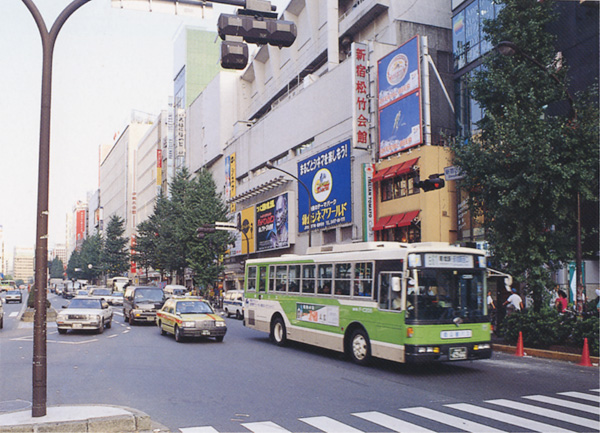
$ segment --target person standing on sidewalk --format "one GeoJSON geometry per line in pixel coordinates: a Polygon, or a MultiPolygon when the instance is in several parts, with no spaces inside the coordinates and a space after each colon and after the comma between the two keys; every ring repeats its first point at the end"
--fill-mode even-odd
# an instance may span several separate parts
{"type": "Polygon", "coordinates": [[[503,304],[503,306],[506,306],[507,317],[515,311],[521,311],[523,308],[522,298],[517,294],[517,290],[514,288],[512,288],[512,293],[509,297],[503,304]]]}

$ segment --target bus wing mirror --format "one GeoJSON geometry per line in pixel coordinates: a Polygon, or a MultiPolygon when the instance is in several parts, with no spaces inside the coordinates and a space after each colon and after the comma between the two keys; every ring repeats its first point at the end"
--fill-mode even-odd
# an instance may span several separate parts
{"type": "Polygon", "coordinates": [[[400,292],[401,290],[401,278],[399,277],[392,277],[392,290],[395,292],[400,292]]]}
{"type": "Polygon", "coordinates": [[[511,290],[512,283],[513,281],[512,276],[508,276],[504,278],[504,281],[506,290],[510,292],[511,290]]]}

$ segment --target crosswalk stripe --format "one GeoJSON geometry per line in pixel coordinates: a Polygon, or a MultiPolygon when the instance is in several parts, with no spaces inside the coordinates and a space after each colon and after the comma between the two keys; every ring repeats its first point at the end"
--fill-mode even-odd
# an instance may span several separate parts
{"type": "Polygon", "coordinates": [[[262,422],[242,423],[241,425],[254,433],[290,433],[289,431],[278,425],[272,422],[268,421],[266,422],[262,422]]]}
{"type": "Polygon", "coordinates": [[[417,407],[413,408],[406,408],[401,410],[445,424],[473,433],[488,432],[504,432],[501,430],[495,429],[486,425],[467,420],[462,418],[447,414],[424,407],[417,407]]]}
{"type": "Polygon", "coordinates": [[[600,397],[598,396],[594,396],[592,395],[579,392],[562,392],[557,394],[575,398],[576,398],[593,402],[598,403],[600,402],[600,397]]]}
{"type": "Polygon", "coordinates": [[[300,418],[299,420],[304,422],[323,431],[327,433],[362,433],[361,430],[356,429],[338,421],[334,419],[324,416],[316,416],[318,417],[300,418]]]}
{"type": "Polygon", "coordinates": [[[589,391],[594,392],[600,393],[600,389],[593,389],[589,391]]]}
{"type": "Polygon", "coordinates": [[[371,412],[353,413],[352,415],[356,416],[394,431],[397,432],[405,432],[434,433],[434,431],[425,428],[379,412],[373,411],[371,412]]]}
{"type": "Polygon", "coordinates": [[[548,424],[543,423],[501,412],[480,407],[470,404],[450,404],[445,406],[455,409],[467,412],[471,414],[477,415],[505,423],[515,425],[521,428],[524,428],[543,433],[556,432],[570,432],[570,430],[565,429],[548,424]]]}
{"type": "Polygon", "coordinates": [[[525,404],[504,399],[498,399],[486,401],[488,403],[495,404],[529,413],[537,414],[545,417],[562,421],[577,425],[594,429],[598,429],[600,426],[598,422],[593,420],[576,416],[561,412],[527,404],[525,404]]]}
{"type": "Polygon", "coordinates": [[[185,433],[220,433],[212,427],[210,426],[205,426],[203,427],[197,427],[183,428],[179,428],[180,432],[185,433]]]}
{"type": "Polygon", "coordinates": [[[530,396],[524,396],[523,398],[541,402],[554,405],[560,406],[565,408],[572,409],[585,412],[594,414],[598,414],[600,410],[597,406],[593,406],[553,397],[541,395],[534,395],[530,396]]]}

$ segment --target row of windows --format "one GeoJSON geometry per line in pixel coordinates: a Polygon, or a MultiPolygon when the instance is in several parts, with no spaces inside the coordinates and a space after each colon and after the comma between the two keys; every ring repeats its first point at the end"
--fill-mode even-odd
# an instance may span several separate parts
{"type": "Polygon", "coordinates": [[[378,240],[383,241],[391,241],[409,243],[414,243],[421,242],[421,230],[419,226],[410,225],[412,226],[397,227],[389,229],[385,229],[378,232],[378,240]]]}
{"type": "Polygon", "coordinates": [[[419,188],[414,188],[414,180],[418,173],[413,172],[388,179],[382,180],[380,184],[381,196],[381,202],[419,193],[419,188]]]}
{"type": "Polygon", "coordinates": [[[373,262],[368,262],[355,263],[286,265],[269,265],[269,271],[268,288],[266,276],[266,266],[258,269],[254,266],[248,267],[248,290],[255,291],[258,282],[258,291],[264,291],[268,290],[281,293],[293,293],[329,295],[333,293],[340,296],[349,296],[372,297],[373,291],[373,262]]]}

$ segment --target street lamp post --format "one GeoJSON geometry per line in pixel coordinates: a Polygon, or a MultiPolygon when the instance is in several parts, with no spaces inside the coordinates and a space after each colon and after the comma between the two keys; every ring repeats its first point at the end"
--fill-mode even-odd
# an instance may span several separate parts
{"type": "Polygon", "coordinates": [[[46,306],[47,296],[46,292],[47,270],[48,217],[49,175],[49,152],[50,142],[52,66],[54,46],[59,32],[66,21],[77,9],[91,0],[74,0],[63,10],[54,23],[50,31],[47,30],[43,17],[32,0],[22,0],[32,15],[38,27],[42,42],[43,53],[39,153],[37,219],[35,265],[35,302],[33,358],[33,370],[32,417],[46,416],[47,378],[46,335],[46,306]]]}
{"type": "Polygon", "coordinates": [[[295,179],[298,183],[302,185],[306,191],[308,196],[309,208],[309,239],[308,246],[311,247],[312,245],[312,202],[311,193],[309,189],[304,182],[302,182],[299,178],[292,174],[280,168],[275,166],[269,162],[266,164],[266,168],[280,171],[290,176],[295,179]]]}
{"type": "MultiPolygon", "coordinates": [[[[511,56],[518,54],[548,74],[557,84],[563,88],[570,106],[569,121],[572,123],[577,120],[577,114],[574,99],[562,81],[545,66],[537,60],[532,57],[511,41],[502,41],[496,45],[495,49],[503,56],[511,56]]],[[[576,194],[577,203],[576,240],[576,298],[577,312],[581,314],[583,311],[583,299],[584,301],[582,273],[581,221],[580,194],[578,190],[576,194]]]]}

